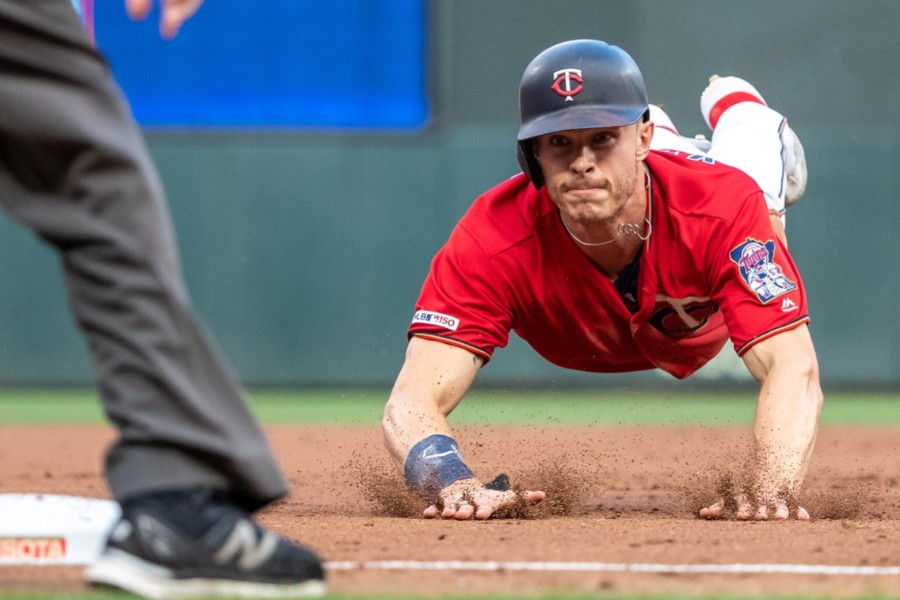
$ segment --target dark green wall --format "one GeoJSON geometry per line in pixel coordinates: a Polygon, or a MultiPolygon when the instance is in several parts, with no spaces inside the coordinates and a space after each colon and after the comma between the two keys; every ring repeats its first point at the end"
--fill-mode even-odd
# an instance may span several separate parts
{"type": "MultiPolygon", "coordinates": [[[[625,47],[642,67],[652,101],[664,104],[684,133],[705,133],[697,98],[711,73],[740,75],[752,81],[773,105],[786,114],[805,144],[811,169],[808,195],[787,215],[791,248],[808,288],[813,314],[812,328],[826,383],[900,383],[900,327],[892,309],[900,293],[894,266],[900,259],[897,204],[900,131],[900,79],[898,75],[900,2],[753,1],[435,0],[432,5],[434,117],[430,130],[420,135],[397,135],[152,133],[148,140],[169,193],[188,282],[196,307],[247,384],[377,384],[389,387],[403,359],[406,326],[431,257],[474,196],[516,172],[517,85],[523,67],[541,49],[564,39],[593,36],[625,47]]],[[[84,344],[69,321],[55,256],[6,219],[0,221],[0,309],[0,383],[89,381],[90,371],[84,344]]],[[[543,363],[522,342],[515,342],[482,373],[481,381],[618,384],[663,381],[658,375],[601,377],[567,372],[543,363]]],[[[730,371],[731,360],[711,375],[730,371]]]]}

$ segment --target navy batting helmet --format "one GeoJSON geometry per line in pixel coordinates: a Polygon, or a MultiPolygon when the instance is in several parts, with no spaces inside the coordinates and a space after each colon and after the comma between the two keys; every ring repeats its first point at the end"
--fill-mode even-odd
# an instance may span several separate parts
{"type": "Polygon", "coordinates": [[[543,176],[533,150],[533,139],[544,134],[566,130],[622,126],[637,122],[648,111],[648,99],[642,75],[636,63],[623,49],[601,41],[584,39],[564,42],[546,49],[533,59],[522,76],[519,91],[521,124],[518,136],[518,158],[523,171],[538,189],[544,184],[543,176]]]}

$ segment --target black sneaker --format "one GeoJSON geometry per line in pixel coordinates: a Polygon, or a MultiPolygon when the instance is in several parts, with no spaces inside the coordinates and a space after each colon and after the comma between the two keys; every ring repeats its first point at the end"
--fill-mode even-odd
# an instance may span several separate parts
{"type": "Polygon", "coordinates": [[[215,493],[193,491],[146,497],[123,505],[123,516],[110,533],[106,547],[98,560],[85,571],[88,583],[113,586],[147,598],[158,599],[222,596],[253,598],[314,597],[325,594],[324,572],[320,561],[314,552],[266,530],[253,521],[248,514],[215,493]]]}

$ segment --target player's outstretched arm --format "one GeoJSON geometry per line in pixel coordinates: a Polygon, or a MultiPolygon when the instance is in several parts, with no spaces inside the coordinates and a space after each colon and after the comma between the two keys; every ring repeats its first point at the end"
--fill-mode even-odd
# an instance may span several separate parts
{"type": "MultiPolygon", "coordinates": [[[[487,519],[499,510],[518,501],[518,495],[511,490],[489,490],[473,475],[464,462],[446,417],[459,403],[471,385],[483,362],[482,358],[455,346],[413,337],[408,346],[405,361],[384,411],[383,430],[386,447],[394,462],[403,472],[408,484],[430,501],[438,500],[442,507],[433,504],[424,510],[423,517],[430,518],[438,516],[463,520],[471,518],[487,519]]],[[[537,503],[544,498],[544,492],[525,492],[524,500],[537,503]]]]}
{"type": "MultiPolygon", "coordinates": [[[[160,0],[161,5],[160,32],[161,36],[166,39],[174,38],[185,21],[195,14],[204,0],[160,0]]],[[[154,0],[125,0],[126,9],[130,17],[134,20],[143,20],[148,15],[154,0]]]]}
{"type": "MultiPolygon", "coordinates": [[[[806,473],[814,446],[823,399],[819,381],[818,363],[807,326],[803,325],[758,343],[743,356],[749,371],[762,383],[754,423],[755,458],[755,484],[752,494],[736,498],[738,520],[790,519],[790,502],[798,493],[806,473]]],[[[701,517],[718,518],[724,514],[724,502],[721,501],[700,511],[701,517]]],[[[809,519],[808,511],[797,506],[796,517],[801,520],[809,519]]]]}

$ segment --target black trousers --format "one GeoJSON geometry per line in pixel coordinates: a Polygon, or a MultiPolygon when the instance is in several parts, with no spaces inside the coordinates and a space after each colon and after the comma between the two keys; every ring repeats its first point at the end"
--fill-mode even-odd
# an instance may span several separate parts
{"type": "Polygon", "coordinates": [[[196,322],[183,281],[163,189],[139,130],[102,56],[91,46],[69,0],[0,0],[0,204],[10,215],[60,252],[71,311],[87,339],[105,412],[120,434],[106,456],[106,472],[112,495],[120,500],[143,492],[193,486],[227,488],[252,510],[286,494],[287,488],[271,450],[235,381],[196,322]]]}

